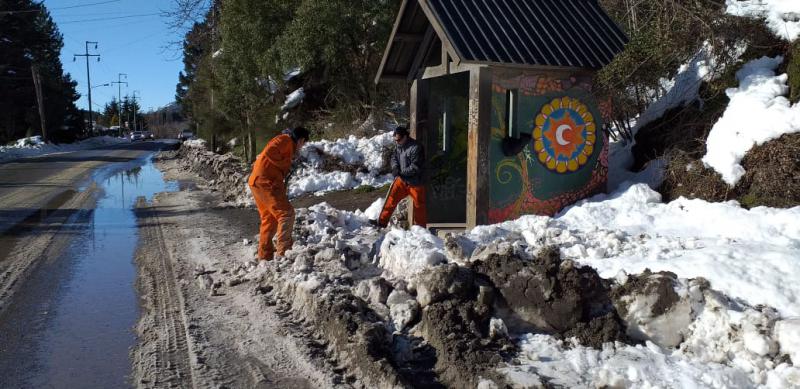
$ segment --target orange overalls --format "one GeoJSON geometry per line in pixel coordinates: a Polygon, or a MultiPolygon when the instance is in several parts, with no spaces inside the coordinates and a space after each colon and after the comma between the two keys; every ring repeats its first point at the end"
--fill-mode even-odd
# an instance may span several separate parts
{"type": "Polygon", "coordinates": [[[427,224],[427,218],[425,201],[426,199],[425,187],[421,185],[417,186],[408,185],[402,178],[397,177],[392,184],[384,206],[380,215],[379,222],[380,226],[386,226],[400,201],[411,195],[413,206],[413,223],[424,228],[427,224]]]}
{"type": "Polygon", "coordinates": [[[258,250],[259,259],[271,260],[276,252],[281,256],[293,246],[292,233],[295,215],[294,210],[288,199],[285,178],[289,173],[295,150],[295,143],[289,135],[283,134],[272,139],[258,156],[254,164],[248,183],[255,200],[260,216],[260,230],[258,250]],[[273,237],[277,239],[273,246],[273,237]]]}

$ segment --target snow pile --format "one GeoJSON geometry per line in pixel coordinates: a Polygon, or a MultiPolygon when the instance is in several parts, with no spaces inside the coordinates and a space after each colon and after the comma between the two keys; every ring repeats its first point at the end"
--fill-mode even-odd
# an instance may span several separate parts
{"type": "Polygon", "coordinates": [[[207,145],[207,141],[206,141],[202,139],[198,138],[196,139],[192,139],[184,141],[183,144],[188,147],[199,148],[205,149],[207,145]]]}
{"type": "Polygon", "coordinates": [[[634,157],[632,152],[633,142],[629,143],[620,141],[610,143],[609,154],[609,161],[608,190],[614,191],[626,184],[645,183],[655,190],[661,185],[664,179],[664,172],[667,164],[665,160],[661,158],[652,161],[646,165],[645,169],[639,172],[633,172],[628,169],[634,165],[634,157]]]}
{"type": "Polygon", "coordinates": [[[638,184],[610,195],[601,195],[570,208],[555,218],[528,215],[516,220],[490,226],[477,227],[468,233],[467,237],[478,244],[486,244],[497,239],[522,240],[533,248],[557,244],[565,257],[597,269],[602,277],[610,279],[622,271],[634,274],[647,270],[672,272],[683,278],[703,277],[709,280],[714,288],[753,305],[763,304],[775,307],[787,316],[800,315],[800,270],[797,260],[800,256],[800,207],[785,210],[760,207],[750,210],[743,209],[736,202],[716,203],[682,198],[667,204],[661,203],[661,195],[643,184],[638,184]]]}
{"type": "MultiPolygon", "coordinates": [[[[756,386],[745,371],[721,364],[702,362],[688,358],[678,353],[665,350],[650,342],[644,345],[606,344],[602,351],[558,340],[552,336],[528,334],[521,339],[520,365],[504,369],[511,380],[518,382],[525,382],[531,379],[525,376],[537,375],[547,377],[550,383],[559,386],[577,388],[616,387],[662,387],[669,388],[692,387],[740,388],[756,386]]],[[[784,388],[800,385],[800,370],[784,363],[772,370],[761,384],[769,388],[784,388]]]]}
{"type": "Polygon", "coordinates": [[[780,137],[781,135],[800,131],[800,105],[792,106],[789,100],[783,96],[789,91],[787,84],[788,76],[784,74],[776,76],[774,70],[783,62],[783,58],[779,56],[775,58],[764,57],[746,64],[736,75],[741,87],[730,89],[726,92],[730,99],[729,105],[722,117],[712,129],[707,140],[707,153],[703,159],[704,163],[721,174],[724,181],[732,187],[746,174],[740,163],[743,157],[752,147],[780,137]]]}
{"type": "MultiPolygon", "coordinates": [[[[715,289],[755,306],[761,304],[774,307],[786,316],[800,316],[800,208],[776,209],[761,207],[748,210],[741,208],[736,202],[716,203],[682,198],[667,204],[661,203],[661,195],[643,184],[638,184],[611,195],[601,195],[570,208],[555,218],[530,215],[495,225],[477,227],[463,236],[475,246],[484,245],[500,239],[519,241],[535,250],[550,245],[560,246],[563,257],[594,268],[605,278],[612,278],[622,271],[633,274],[641,273],[646,269],[672,272],[683,278],[702,277],[709,280],[715,289]]],[[[413,273],[418,272],[417,260],[441,251],[442,241],[432,235],[424,236],[412,232],[395,236],[399,244],[383,248],[381,254],[406,263],[390,265],[392,269],[409,269],[413,273]]],[[[472,252],[466,252],[467,261],[472,252]]]]}
{"type": "MultiPolygon", "coordinates": [[[[481,257],[481,249],[499,241],[532,254],[547,246],[559,246],[562,258],[595,268],[620,290],[650,277],[663,277],[675,299],[657,312],[660,296],[651,294],[647,285],[627,292],[613,302],[628,328],[628,335],[644,344],[607,343],[599,350],[547,335],[527,334],[518,339],[521,352],[515,361],[501,369],[516,384],[547,382],[568,387],[790,387],[800,385],[800,370],[789,362],[800,359],[800,325],[798,300],[800,296],[800,207],[786,210],[763,208],[744,210],[734,202],[720,203],[681,199],[666,204],[660,203],[660,195],[641,183],[608,196],[598,196],[573,207],[554,218],[530,216],[495,225],[478,227],[468,232],[441,240],[423,229],[414,227],[409,231],[391,229],[383,236],[367,223],[366,213],[337,211],[325,204],[299,210],[300,239],[292,251],[302,258],[309,249],[315,259],[297,259],[291,266],[306,269],[333,258],[340,273],[374,274],[375,265],[395,288],[406,289],[421,298],[427,277],[442,273],[444,263],[457,263],[469,268],[471,259],[481,257]],[[676,273],[647,273],[646,269],[676,273]]],[[[337,275],[331,269],[319,269],[304,279],[319,283],[315,274],[337,275]]],[[[370,208],[379,209],[380,199],[370,208]]]]}
{"type": "Polygon", "coordinates": [[[384,206],[385,202],[385,198],[382,197],[377,199],[365,210],[360,214],[369,220],[378,220],[384,206]]]}
{"type": "MultiPolygon", "coordinates": [[[[662,79],[661,84],[666,93],[649,106],[637,119],[632,131],[633,135],[649,124],[663,117],[666,112],[672,109],[688,105],[700,99],[699,92],[702,84],[711,80],[721,73],[721,69],[714,57],[711,46],[706,42],[701,49],[685,64],[680,67],[675,78],[670,80],[662,79]]],[[[615,142],[611,144],[609,160],[610,165],[609,176],[609,188],[614,191],[626,182],[646,183],[655,189],[663,183],[663,173],[666,166],[666,161],[659,159],[648,165],[644,171],[636,173],[629,171],[634,162],[634,158],[632,153],[633,143],[615,142]]],[[[744,50],[742,46],[736,56],[741,55],[744,50]]]]}
{"type": "Polygon", "coordinates": [[[38,156],[46,154],[64,152],[70,152],[84,150],[122,143],[128,143],[128,139],[123,139],[106,136],[89,138],[83,141],[70,144],[48,144],[43,142],[40,135],[17,140],[12,146],[0,146],[0,162],[3,162],[21,158],[38,156]]]}
{"type": "Polygon", "coordinates": [[[386,133],[369,138],[359,138],[352,136],[331,141],[326,140],[308,143],[299,154],[303,165],[294,174],[290,180],[289,187],[289,197],[297,197],[309,193],[314,193],[319,195],[332,191],[352,189],[362,186],[380,187],[392,183],[393,176],[386,174],[381,174],[389,163],[385,158],[393,143],[391,133],[386,133]]]}
{"type": "Polygon", "coordinates": [[[301,87],[288,95],[285,102],[281,108],[282,112],[288,111],[297,106],[301,103],[305,96],[304,88],[301,87]]]}
{"type": "Polygon", "coordinates": [[[222,194],[225,202],[221,205],[234,206],[254,206],[255,204],[247,182],[249,177],[248,165],[231,153],[221,155],[207,150],[205,141],[196,139],[184,142],[182,147],[176,152],[181,158],[184,169],[194,172],[207,180],[207,185],[222,194]]]}
{"type": "Polygon", "coordinates": [[[593,387],[607,385],[617,387],[644,386],[783,387],[800,385],[800,369],[781,362],[779,354],[800,357],[800,322],[790,317],[800,315],[800,207],[784,210],[767,208],[743,209],[736,202],[720,203],[681,199],[663,205],[659,194],[642,183],[608,196],[601,195],[570,208],[555,218],[530,216],[495,225],[478,227],[462,235],[443,241],[422,231],[405,232],[394,230],[388,233],[381,247],[379,262],[386,274],[413,282],[416,277],[444,261],[467,264],[478,248],[502,239],[532,253],[551,244],[560,247],[562,257],[597,269],[601,276],[624,283],[629,274],[641,274],[647,269],[674,272],[680,279],[675,289],[681,300],[662,316],[651,314],[652,300],[632,301],[625,318],[630,329],[649,342],[646,346],[610,345],[602,350],[573,345],[567,346],[551,336],[531,335],[522,338],[521,364],[504,370],[517,383],[529,382],[539,376],[568,387],[593,387]],[[453,242],[462,249],[452,250],[453,242]]]}
{"type": "Polygon", "coordinates": [[[415,278],[421,273],[436,265],[446,262],[446,258],[442,241],[419,226],[412,226],[410,231],[394,229],[387,233],[380,248],[380,257],[379,264],[393,278],[405,280],[413,286],[415,278]]]}
{"type": "Polygon", "coordinates": [[[38,136],[34,136],[20,139],[15,142],[13,146],[19,148],[34,147],[46,145],[44,141],[43,141],[41,136],[37,135],[38,136]]]}
{"type": "Polygon", "coordinates": [[[712,54],[710,45],[706,43],[689,62],[681,66],[676,77],[672,80],[661,82],[669,90],[665,95],[647,108],[639,117],[633,131],[634,135],[643,127],[662,117],[668,110],[689,104],[698,99],[700,87],[704,81],[709,81],[715,73],[716,62],[712,54]]]}
{"type": "MultiPolygon", "coordinates": [[[[686,311],[691,321],[687,325],[677,326],[676,314],[681,315],[681,309],[674,308],[660,316],[650,318],[657,335],[679,335],[680,343],[679,347],[665,347],[645,338],[644,345],[633,346],[620,343],[606,343],[600,351],[568,341],[564,342],[547,335],[524,334],[519,340],[521,350],[520,363],[502,369],[511,379],[518,382],[525,381],[530,375],[543,376],[555,384],[567,387],[754,387],[782,388],[800,385],[800,369],[783,360],[777,352],[791,356],[798,350],[797,319],[778,320],[776,313],[768,308],[757,309],[731,301],[715,291],[702,287],[702,281],[680,280],[681,301],[688,301],[691,309],[686,311]]],[[[650,311],[640,306],[634,309],[650,311]]],[[[634,326],[629,322],[629,333],[634,326]]],[[[640,311],[634,314],[645,317],[640,311]]]]}
{"type": "Polygon", "coordinates": [[[800,34],[800,1],[794,0],[726,0],[727,7],[726,12],[736,16],[765,18],[768,26],[777,36],[790,41],[797,39],[800,34]]]}

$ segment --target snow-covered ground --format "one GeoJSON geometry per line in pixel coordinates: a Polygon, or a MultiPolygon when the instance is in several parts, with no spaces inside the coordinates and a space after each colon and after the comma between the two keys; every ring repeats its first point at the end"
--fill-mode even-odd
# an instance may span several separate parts
{"type": "Polygon", "coordinates": [[[755,146],[780,137],[781,135],[800,131],[800,104],[793,105],[785,96],[789,90],[787,83],[789,77],[785,74],[775,75],[775,69],[783,63],[783,58],[779,56],[775,58],[766,57],[746,63],[743,68],[737,72],[737,78],[740,82],[740,88],[731,88],[726,92],[730,99],[730,103],[722,117],[710,131],[707,141],[707,153],[703,159],[704,163],[721,174],[724,181],[733,187],[745,175],[745,171],[740,162],[748,151],[755,146]]]}
{"type": "MultiPolygon", "coordinates": [[[[612,151],[612,193],[591,198],[562,211],[557,217],[528,216],[495,225],[478,227],[456,237],[457,250],[422,228],[413,227],[410,231],[392,229],[383,236],[376,262],[388,277],[405,281],[412,289],[417,278],[447,261],[467,265],[478,248],[501,240],[532,254],[547,246],[558,246],[563,258],[595,268],[601,276],[621,285],[631,276],[645,274],[646,270],[672,272],[678,277],[674,289],[681,299],[676,308],[661,316],[652,316],[647,302],[635,302],[623,319],[638,335],[643,344],[606,343],[601,351],[544,334],[525,334],[516,340],[521,349],[518,360],[502,370],[513,381],[524,386],[539,383],[542,379],[567,387],[800,387],[800,317],[800,208],[778,209],[762,207],[746,210],[735,201],[719,203],[681,198],[666,204],[652,188],[659,184],[662,163],[657,161],[642,173],[627,172],[630,149],[618,143],[612,151]]],[[[742,156],[754,145],[793,131],[798,116],[783,95],[787,92],[785,76],[776,76],[773,71],[783,60],[765,58],[746,64],[737,75],[742,85],[729,91],[732,100],[726,113],[710,133],[706,162],[723,174],[734,171],[742,156]]],[[[318,226],[321,240],[330,228],[345,230],[350,234],[368,228],[365,221],[380,209],[380,199],[365,211],[353,214],[341,212],[337,222],[331,224],[330,213],[323,205],[311,210],[329,219],[318,226]]],[[[346,164],[351,152],[335,151],[332,143],[326,146],[346,164]]],[[[701,59],[688,81],[703,79],[701,59]]],[[[341,246],[358,247],[357,237],[341,246]]],[[[677,104],[685,104],[686,98],[680,97],[677,104]]]]}
{"type": "MultiPolygon", "coordinates": [[[[624,319],[644,337],[642,346],[607,343],[600,351],[542,334],[524,334],[517,341],[522,350],[516,362],[502,369],[512,380],[521,384],[531,384],[542,378],[567,387],[791,387],[800,385],[800,370],[779,355],[800,359],[800,207],[789,209],[758,208],[747,211],[734,202],[720,203],[680,199],[664,205],[659,195],[644,184],[633,184],[615,193],[598,196],[571,207],[555,217],[527,216],[500,224],[478,227],[455,238],[460,249],[454,250],[441,239],[416,226],[409,231],[391,229],[384,235],[375,261],[390,278],[406,281],[413,290],[417,278],[447,261],[466,265],[477,252],[476,248],[503,241],[532,254],[547,246],[559,246],[563,258],[596,268],[600,275],[623,285],[629,276],[641,274],[646,270],[674,272],[678,278],[675,290],[681,298],[680,306],[659,317],[650,317],[647,303],[634,304],[624,319]]],[[[340,247],[358,248],[372,230],[365,222],[380,205],[379,199],[366,212],[332,212],[325,204],[310,208],[314,236],[309,241],[330,239],[329,230],[341,231],[340,247]]]]}
{"type": "MultiPolygon", "coordinates": [[[[197,139],[192,139],[184,141],[183,144],[189,147],[201,148],[205,149],[207,147],[207,143],[208,142],[203,139],[195,138],[197,139]]],[[[236,141],[235,137],[232,141],[234,146],[235,144],[235,139],[236,141]]]]}
{"type": "Polygon", "coordinates": [[[790,41],[797,39],[800,34],[800,1],[794,0],[726,0],[727,9],[727,13],[738,16],[757,17],[765,18],[768,26],[776,35],[790,41]]]}
{"type": "Polygon", "coordinates": [[[12,145],[8,146],[0,146],[0,162],[3,162],[20,158],[36,156],[53,153],[78,151],[95,148],[103,146],[130,142],[126,139],[105,136],[89,138],[83,141],[70,144],[62,144],[58,145],[43,143],[40,136],[33,136],[35,137],[24,138],[17,141],[12,145]]]}
{"type": "Polygon", "coordinates": [[[289,183],[289,197],[295,197],[310,193],[319,195],[332,191],[345,190],[365,186],[379,187],[389,184],[393,179],[391,175],[380,173],[389,162],[384,159],[388,156],[387,151],[393,146],[392,133],[385,133],[369,138],[359,138],[352,136],[331,141],[327,140],[308,143],[300,153],[300,157],[303,162],[302,167],[295,171],[289,183]],[[337,169],[323,169],[325,164],[330,164],[331,160],[344,165],[341,170],[337,169]],[[355,173],[347,170],[356,169],[355,173]]]}

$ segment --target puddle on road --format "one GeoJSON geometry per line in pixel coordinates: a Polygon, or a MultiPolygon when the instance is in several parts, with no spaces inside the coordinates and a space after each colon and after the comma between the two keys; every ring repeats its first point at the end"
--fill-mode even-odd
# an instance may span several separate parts
{"type": "Polygon", "coordinates": [[[130,386],[131,363],[129,352],[136,340],[134,329],[139,316],[138,299],[135,289],[136,268],[134,258],[138,237],[136,216],[132,210],[137,198],[143,196],[150,201],[155,193],[178,190],[178,184],[163,181],[161,174],[149,160],[131,164],[111,166],[94,177],[102,191],[95,210],[77,213],[71,223],[81,226],[69,232],[76,234],[74,239],[61,258],[53,258],[42,264],[22,287],[0,323],[0,387],[113,388],[130,386]]]}

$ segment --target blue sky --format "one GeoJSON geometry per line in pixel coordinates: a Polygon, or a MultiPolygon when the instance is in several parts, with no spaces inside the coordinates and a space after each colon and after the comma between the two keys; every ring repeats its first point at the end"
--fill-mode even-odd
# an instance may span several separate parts
{"type": "MultiPolygon", "coordinates": [[[[118,80],[118,73],[127,73],[129,86],[122,85],[122,95],[131,94],[136,90],[142,109],[147,110],[163,106],[173,101],[179,71],[183,69],[181,48],[168,43],[180,40],[182,36],[169,29],[166,20],[158,14],[171,4],[166,0],[43,0],[65,38],[61,56],[65,71],[78,81],[78,90],[82,97],[77,103],[80,108],[88,108],[87,93],[86,66],[85,58],[79,57],[73,63],[73,54],[85,53],[85,41],[98,41],[98,48],[90,47],[90,54],[101,54],[101,62],[92,57],[90,62],[92,86],[96,86],[118,80]],[[66,8],[94,3],[97,5],[82,7],[66,8]]],[[[117,84],[109,87],[100,86],[92,89],[92,102],[96,110],[100,110],[105,103],[117,96],[117,84]]]]}

